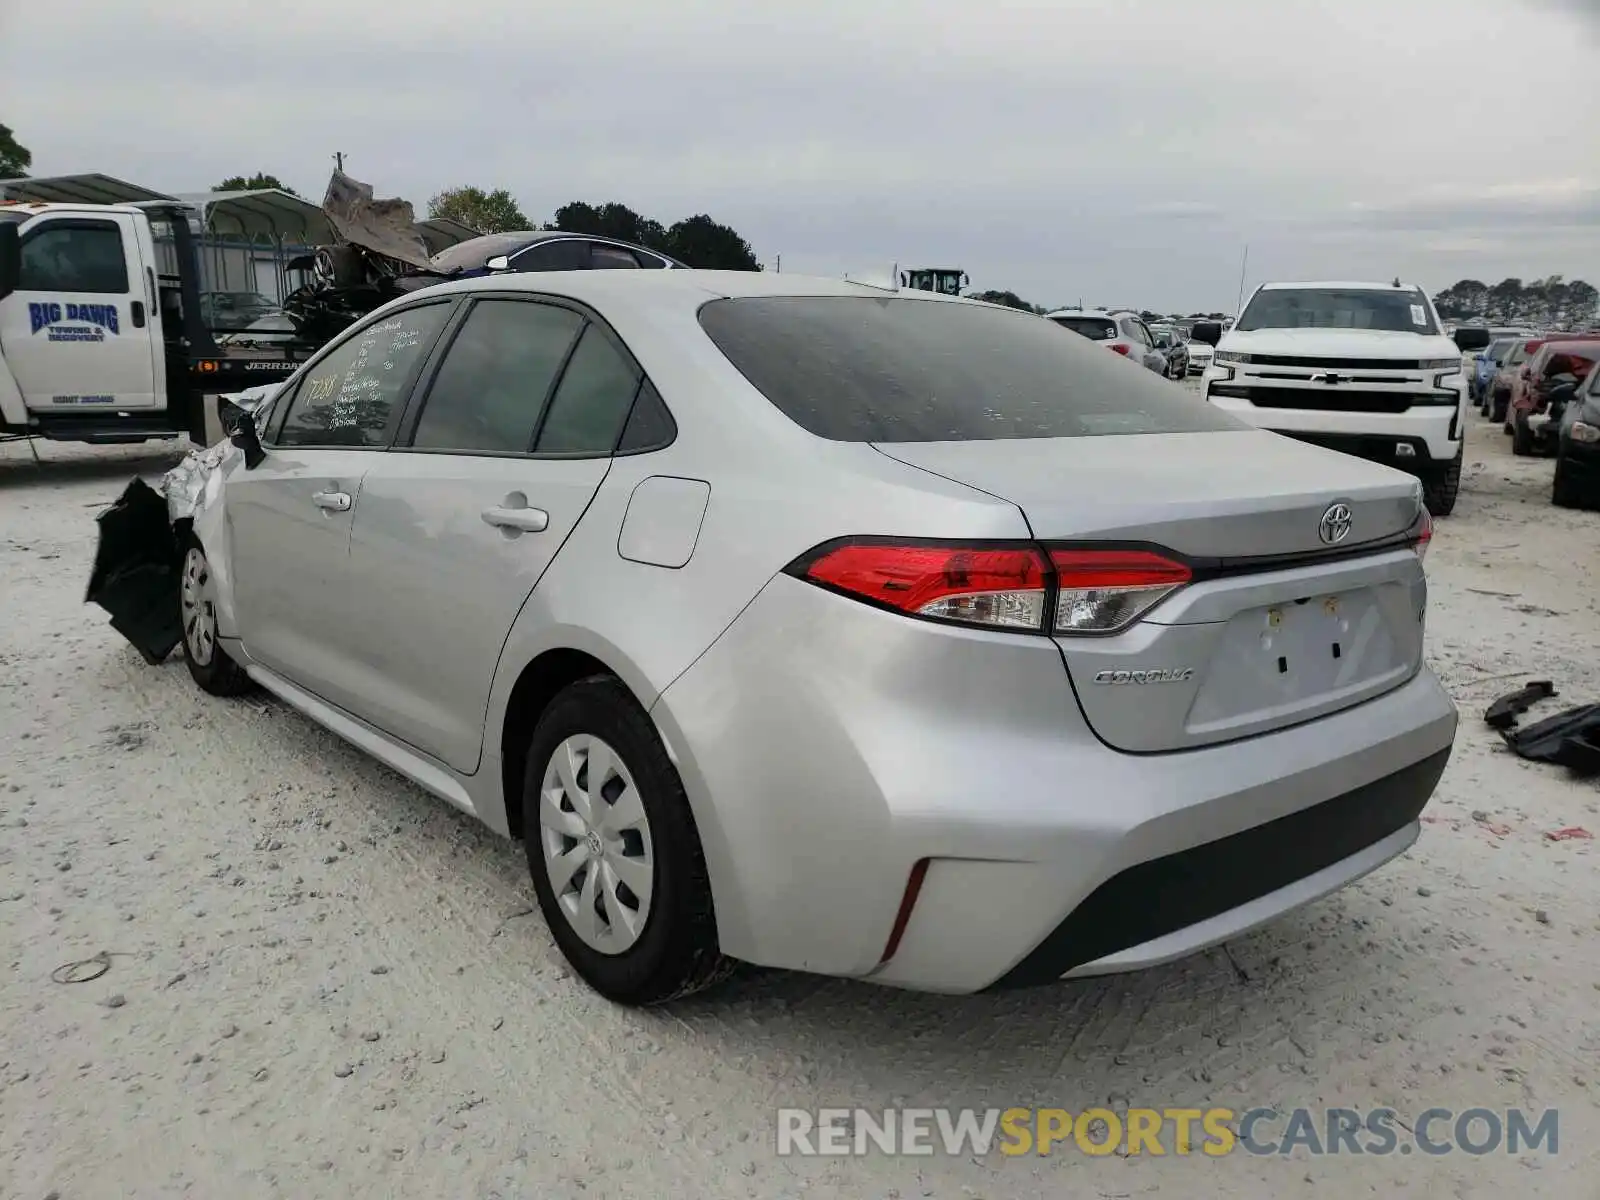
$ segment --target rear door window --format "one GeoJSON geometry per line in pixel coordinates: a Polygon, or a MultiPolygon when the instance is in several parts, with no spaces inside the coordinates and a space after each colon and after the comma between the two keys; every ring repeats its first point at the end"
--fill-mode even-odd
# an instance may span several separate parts
{"type": "Polygon", "coordinates": [[[565,238],[537,243],[510,260],[509,266],[513,271],[534,272],[576,270],[585,270],[590,268],[590,243],[581,239],[565,238]]]}
{"type": "Polygon", "coordinates": [[[591,244],[591,269],[640,269],[639,259],[630,251],[623,247],[598,242],[591,244]]]}
{"type": "Polygon", "coordinates": [[[959,441],[1240,429],[1244,424],[1146,372],[1132,372],[1114,355],[1062,334],[1050,321],[1009,309],[948,301],[850,296],[746,297],[713,300],[700,308],[700,324],[712,341],[758,391],[805,430],[829,440],[880,442],[959,441]]]}
{"type": "Polygon", "coordinates": [[[527,453],[552,386],[582,326],[583,318],[573,310],[536,302],[491,299],[476,303],[448,348],[427,395],[411,441],[413,448],[471,453],[527,453]]]}
{"type": "Polygon", "coordinates": [[[1115,324],[1107,318],[1063,316],[1048,318],[1053,322],[1073,331],[1090,340],[1099,341],[1111,340],[1116,334],[1115,324]]]}

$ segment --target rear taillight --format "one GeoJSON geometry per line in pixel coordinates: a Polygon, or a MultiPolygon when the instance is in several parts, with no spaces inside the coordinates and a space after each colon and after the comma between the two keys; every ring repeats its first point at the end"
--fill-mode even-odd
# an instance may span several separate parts
{"type": "Polygon", "coordinates": [[[1430,514],[1425,508],[1419,517],[1415,532],[1414,548],[1419,559],[1425,558],[1428,549],[1430,545],[1433,531],[1433,522],[1430,514]]]}
{"type": "Polygon", "coordinates": [[[1119,354],[1125,356],[1130,354],[1131,346],[1125,343],[1118,342],[1110,344],[1110,349],[1119,354]]]}
{"type": "Polygon", "coordinates": [[[1051,550],[1050,555],[1057,592],[1053,630],[1063,633],[1110,633],[1127,627],[1192,578],[1190,567],[1151,551],[1104,549],[1051,550]]]}
{"type": "Polygon", "coordinates": [[[1192,578],[1189,566],[1152,551],[1084,548],[1046,550],[1032,545],[924,544],[850,540],[826,545],[791,564],[787,572],[841,594],[913,616],[953,624],[1032,633],[1107,634],[1123,630],[1192,578]]]}

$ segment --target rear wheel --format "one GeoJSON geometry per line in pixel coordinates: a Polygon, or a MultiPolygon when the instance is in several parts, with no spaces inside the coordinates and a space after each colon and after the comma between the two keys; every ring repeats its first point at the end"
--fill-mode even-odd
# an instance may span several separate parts
{"type": "Polygon", "coordinates": [[[1422,477],[1424,503],[1430,515],[1436,517],[1448,516],[1453,510],[1458,495],[1464,456],[1464,442],[1455,457],[1446,464],[1430,466],[1422,477]]]}
{"type": "Polygon", "coordinates": [[[605,675],[576,681],[556,696],[537,724],[530,744],[522,796],[525,849],[538,901],[554,940],[578,974],[595,990],[617,1003],[639,1005],[666,1003],[726,979],[736,965],[719,951],[707,867],[682,783],[648,717],[620,681],[605,675]]]}
{"type": "Polygon", "coordinates": [[[182,645],[184,657],[192,678],[205,692],[220,696],[238,695],[251,689],[253,681],[223,649],[218,639],[214,581],[206,554],[198,541],[191,538],[187,545],[180,579],[179,602],[183,634],[182,645]]]}

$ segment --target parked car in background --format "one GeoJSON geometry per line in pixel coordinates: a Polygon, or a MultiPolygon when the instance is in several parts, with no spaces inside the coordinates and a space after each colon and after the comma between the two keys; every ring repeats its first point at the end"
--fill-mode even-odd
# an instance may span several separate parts
{"type": "Polygon", "coordinates": [[[1571,398],[1565,403],[1556,431],[1556,460],[1552,486],[1552,503],[1559,507],[1588,508],[1600,505],[1600,364],[1575,389],[1571,398]]]}
{"type": "Polygon", "coordinates": [[[1155,336],[1136,313],[1098,310],[1065,309],[1045,314],[1047,319],[1138,363],[1164,376],[1169,368],[1166,355],[1155,347],[1155,336]]]}
{"type": "Polygon", "coordinates": [[[1214,358],[1214,347],[1208,343],[1195,340],[1191,337],[1187,344],[1189,354],[1188,367],[1188,375],[1193,376],[1203,375],[1206,369],[1212,365],[1214,358]]]}
{"type": "Polygon", "coordinates": [[[1501,337],[1493,341],[1484,350],[1473,356],[1473,369],[1469,377],[1469,397],[1482,414],[1486,414],[1488,410],[1488,396],[1490,383],[1517,339],[1512,337],[1501,337]]]}
{"type": "Polygon", "coordinates": [[[1555,449],[1550,408],[1556,389],[1571,389],[1588,376],[1600,359],[1600,340],[1552,339],[1544,343],[1529,364],[1529,379],[1513,400],[1508,419],[1512,426],[1512,454],[1519,456],[1553,453],[1555,449]]]}
{"type": "Polygon", "coordinates": [[[1491,377],[1487,386],[1487,416],[1491,422],[1507,425],[1507,414],[1516,383],[1532,354],[1536,353],[1541,342],[1536,336],[1513,341],[1500,366],[1491,377]]]}
{"type": "Polygon", "coordinates": [[[430,270],[459,278],[506,272],[624,269],[685,269],[684,264],[661,253],[638,245],[602,237],[547,230],[491,234],[457,243],[431,257],[430,270]]]}
{"type": "Polygon", "coordinates": [[[1196,323],[1194,340],[1216,342],[1216,355],[1205,376],[1207,402],[1243,420],[1276,432],[1400,468],[1420,478],[1430,513],[1447,516],[1456,502],[1463,463],[1467,407],[1464,353],[1487,345],[1485,330],[1466,328],[1446,337],[1430,300],[1421,289],[1400,282],[1265,282],[1251,295],[1233,330],[1223,335],[1216,323],[1196,323]]]}
{"type": "Polygon", "coordinates": [[[1235,937],[1347,885],[1408,849],[1451,753],[1459,715],[1423,656],[1430,522],[1416,480],[1384,467],[1254,429],[1024,313],[963,299],[774,273],[661,271],[632,278],[578,271],[454,280],[393,300],[334,339],[224,441],[167,478],[169,514],[181,545],[182,652],[200,689],[226,695],[256,684],[501,834],[521,838],[538,903],[557,946],[589,985],[619,1003],[669,1002],[725,977],[734,960],[959,994],[1153,966],[1235,937]]]}
{"type": "Polygon", "coordinates": [[[200,293],[199,308],[202,325],[213,331],[229,330],[234,331],[246,329],[262,318],[281,313],[281,305],[264,294],[252,291],[209,291],[200,293]]]}
{"type": "Polygon", "coordinates": [[[1155,340],[1155,348],[1162,352],[1166,359],[1166,367],[1165,374],[1172,379],[1183,379],[1189,374],[1189,347],[1185,337],[1175,326],[1150,326],[1150,330],[1155,340]]]}

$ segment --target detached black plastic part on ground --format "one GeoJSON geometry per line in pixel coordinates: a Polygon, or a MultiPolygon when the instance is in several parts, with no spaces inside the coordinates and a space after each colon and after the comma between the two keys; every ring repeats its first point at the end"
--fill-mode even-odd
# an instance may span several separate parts
{"type": "Polygon", "coordinates": [[[1485,712],[1485,721],[1500,734],[1514,753],[1525,759],[1563,766],[1582,776],[1600,775],[1600,704],[1570,708],[1526,727],[1517,728],[1517,719],[1535,703],[1559,694],[1549,680],[1537,680],[1494,701],[1485,712]]]}
{"type": "Polygon", "coordinates": [[[100,529],[96,555],[84,602],[96,603],[110,614],[112,627],[125,637],[152,666],[163,662],[182,639],[178,600],[180,563],[178,545],[169,522],[166,499],[141,479],[133,479],[115,503],[96,517],[100,529]]]}

